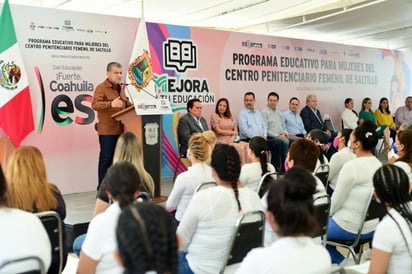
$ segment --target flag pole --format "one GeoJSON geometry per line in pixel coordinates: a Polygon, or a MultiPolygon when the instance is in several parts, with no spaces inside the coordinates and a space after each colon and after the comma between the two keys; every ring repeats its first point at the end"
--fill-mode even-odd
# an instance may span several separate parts
{"type": "Polygon", "coordinates": [[[141,18],[144,19],[144,0],[141,0],[141,18]]]}

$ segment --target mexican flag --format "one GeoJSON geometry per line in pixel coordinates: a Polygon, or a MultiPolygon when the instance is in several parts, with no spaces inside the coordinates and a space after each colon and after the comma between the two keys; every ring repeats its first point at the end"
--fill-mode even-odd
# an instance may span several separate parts
{"type": "Polygon", "coordinates": [[[17,42],[15,31],[8,0],[4,3],[0,18],[0,107],[0,126],[9,137],[12,143],[18,148],[21,142],[28,134],[34,130],[34,126],[30,93],[26,72],[24,68],[22,59],[17,42]]]}

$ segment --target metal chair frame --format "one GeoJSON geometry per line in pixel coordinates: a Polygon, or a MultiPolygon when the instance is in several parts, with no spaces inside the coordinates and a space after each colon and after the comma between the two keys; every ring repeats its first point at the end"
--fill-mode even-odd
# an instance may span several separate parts
{"type": "Polygon", "coordinates": [[[60,216],[56,212],[52,211],[46,211],[42,212],[35,213],[40,219],[43,224],[48,235],[50,240],[52,253],[53,254],[57,252],[59,257],[59,261],[58,272],[59,274],[62,272],[63,262],[63,229],[62,224],[60,216]]]}
{"type": "Polygon", "coordinates": [[[213,186],[217,186],[217,183],[213,181],[209,181],[211,182],[203,182],[198,185],[195,190],[195,193],[206,188],[213,187],[213,186]]]}
{"type": "Polygon", "coordinates": [[[349,250],[349,252],[347,256],[351,255],[356,263],[354,264],[359,264],[361,259],[362,253],[362,249],[363,245],[369,243],[372,239],[372,237],[364,239],[361,239],[362,230],[365,222],[375,219],[381,219],[386,213],[384,206],[376,201],[373,197],[373,191],[369,196],[367,205],[364,210],[362,216],[360,225],[356,234],[356,238],[353,240],[333,240],[331,241],[327,240],[325,244],[342,247],[349,250]],[[355,249],[359,244],[360,250],[358,255],[356,255],[355,249]]]}
{"type": "Polygon", "coordinates": [[[261,199],[265,193],[261,193],[263,190],[263,192],[268,189],[267,188],[265,184],[264,185],[266,176],[276,175],[276,180],[278,177],[278,173],[275,171],[269,171],[262,175],[262,176],[260,180],[257,188],[256,191],[261,199]]]}
{"type": "Polygon", "coordinates": [[[311,236],[313,237],[317,237],[321,236],[322,238],[322,245],[326,247],[327,235],[327,231],[328,227],[330,210],[331,202],[330,196],[326,194],[324,195],[318,196],[314,201],[315,212],[317,221],[319,226],[317,231],[311,236]],[[317,200],[321,200],[321,201],[325,200],[326,202],[327,203],[321,202],[323,203],[316,204],[317,200]]]}
{"type": "Polygon", "coordinates": [[[265,213],[259,210],[245,213],[239,217],[234,227],[233,233],[231,238],[230,247],[229,251],[224,261],[224,264],[221,269],[219,273],[224,273],[226,267],[232,265],[236,264],[241,262],[248,252],[254,248],[263,246],[265,225],[265,213]]]}
{"type": "Polygon", "coordinates": [[[44,264],[40,257],[36,256],[28,256],[24,257],[13,259],[8,260],[3,262],[0,266],[0,270],[6,266],[10,266],[14,264],[19,264],[26,261],[30,261],[32,260],[36,262],[38,264],[36,268],[25,270],[23,272],[15,273],[16,274],[44,274],[46,273],[44,264]]]}
{"type": "Polygon", "coordinates": [[[315,176],[321,180],[325,188],[326,189],[327,189],[328,183],[328,178],[330,170],[330,167],[328,163],[323,163],[317,168],[314,174],[315,176]]]}

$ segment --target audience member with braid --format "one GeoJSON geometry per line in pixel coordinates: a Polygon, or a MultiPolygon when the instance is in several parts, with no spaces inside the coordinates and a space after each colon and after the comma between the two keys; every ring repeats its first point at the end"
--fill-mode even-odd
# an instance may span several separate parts
{"type": "Polygon", "coordinates": [[[386,209],[387,214],[378,225],[375,232],[372,244],[371,258],[369,272],[371,274],[380,274],[386,273],[391,274],[395,273],[400,274],[409,274],[412,270],[412,204],[409,195],[409,179],[406,173],[399,167],[392,165],[384,165],[376,171],[373,177],[373,183],[375,190],[375,197],[386,209]]]}
{"type": "Polygon", "coordinates": [[[124,267],[124,274],[141,274],[148,273],[165,274],[173,274],[177,273],[177,246],[176,229],[168,214],[163,207],[149,202],[144,202],[131,205],[123,210],[119,217],[116,232],[116,236],[118,248],[117,252],[115,252],[115,256],[124,267]]]}
{"type": "Polygon", "coordinates": [[[266,213],[267,219],[273,229],[278,234],[279,239],[267,247],[254,249],[248,253],[236,273],[238,274],[263,273],[330,273],[331,264],[331,260],[327,251],[323,246],[315,243],[311,237],[312,233],[317,229],[317,223],[315,215],[315,210],[312,197],[316,190],[316,183],[315,179],[309,171],[302,167],[292,167],[286,174],[284,178],[280,179],[271,185],[269,192],[267,196],[268,209],[266,213]]]}
{"type": "MultiPolygon", "coordinates": [[[[269,171],[276,171],[273,165],[268,162],[268,145],[266,140],[262,137],[257,136],[250,139],[249,144],[248,152],[248,156],[251,161],[250,163],[247,163],[242,166],[240,175],[239,180],[242,185],[247,187],[257,192],[258,185],[260,180],[263,175],[269,171]]],[[[268,175],[267,180],[271,179],[268,175]]]]}
{"type": "Polygon", "coordinates": [[[106,187],[107,196],[115,202],[103,212],[95,216],[90,223],[85,240],[81,248],[79,262],[77,270],[77,274],[88,273],[93,273],[100,274],[104,273],[111,274],[122,273],[123,269],[117,264],[113,255],[117,247],[116,243],[115,234],[117,222],[122,209],[133,203],[136,195],[140,188],[141,183],[139,175],[135,167],[132,163],[125,161],[118,161],[109,168],[102,182],[102,186],[106,187]]]}
{"type": "Polygon", "coordinates": [[[248,188],[240,186],[239,177],[241,168],[239,155],[234,147],[226,144],[216,144],[212,154],[211,164],[212,170],[212,174],[218,186],[205,189],[195,193],[177,229],[177,233],[181,240],[181,244],[179,256],[179,274],[194,273],[218,273],[225,262],[225,257],[230,247],[231,236],[237,219],[244,213],[250,211],[263,209],[257,193],[248,188]]]}

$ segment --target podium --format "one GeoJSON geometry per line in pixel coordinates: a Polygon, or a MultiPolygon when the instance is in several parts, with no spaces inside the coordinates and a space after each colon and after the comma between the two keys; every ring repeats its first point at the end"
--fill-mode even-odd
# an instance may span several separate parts
{"type": "Polygon", "coordinates": [[[162,139],[162,115],[137,115],[134,106],[131,106],[111,116],[117,121],[121,121],[126,128],[127,131],[131,131],[138,137],[141,142],[143,151],[144,161],[144,166],[146,170],[153,178],[155,186],[155,193],[154,202],[162,202],[166,200],[166,197],[161,197],[161,161],[162,139]]]}

